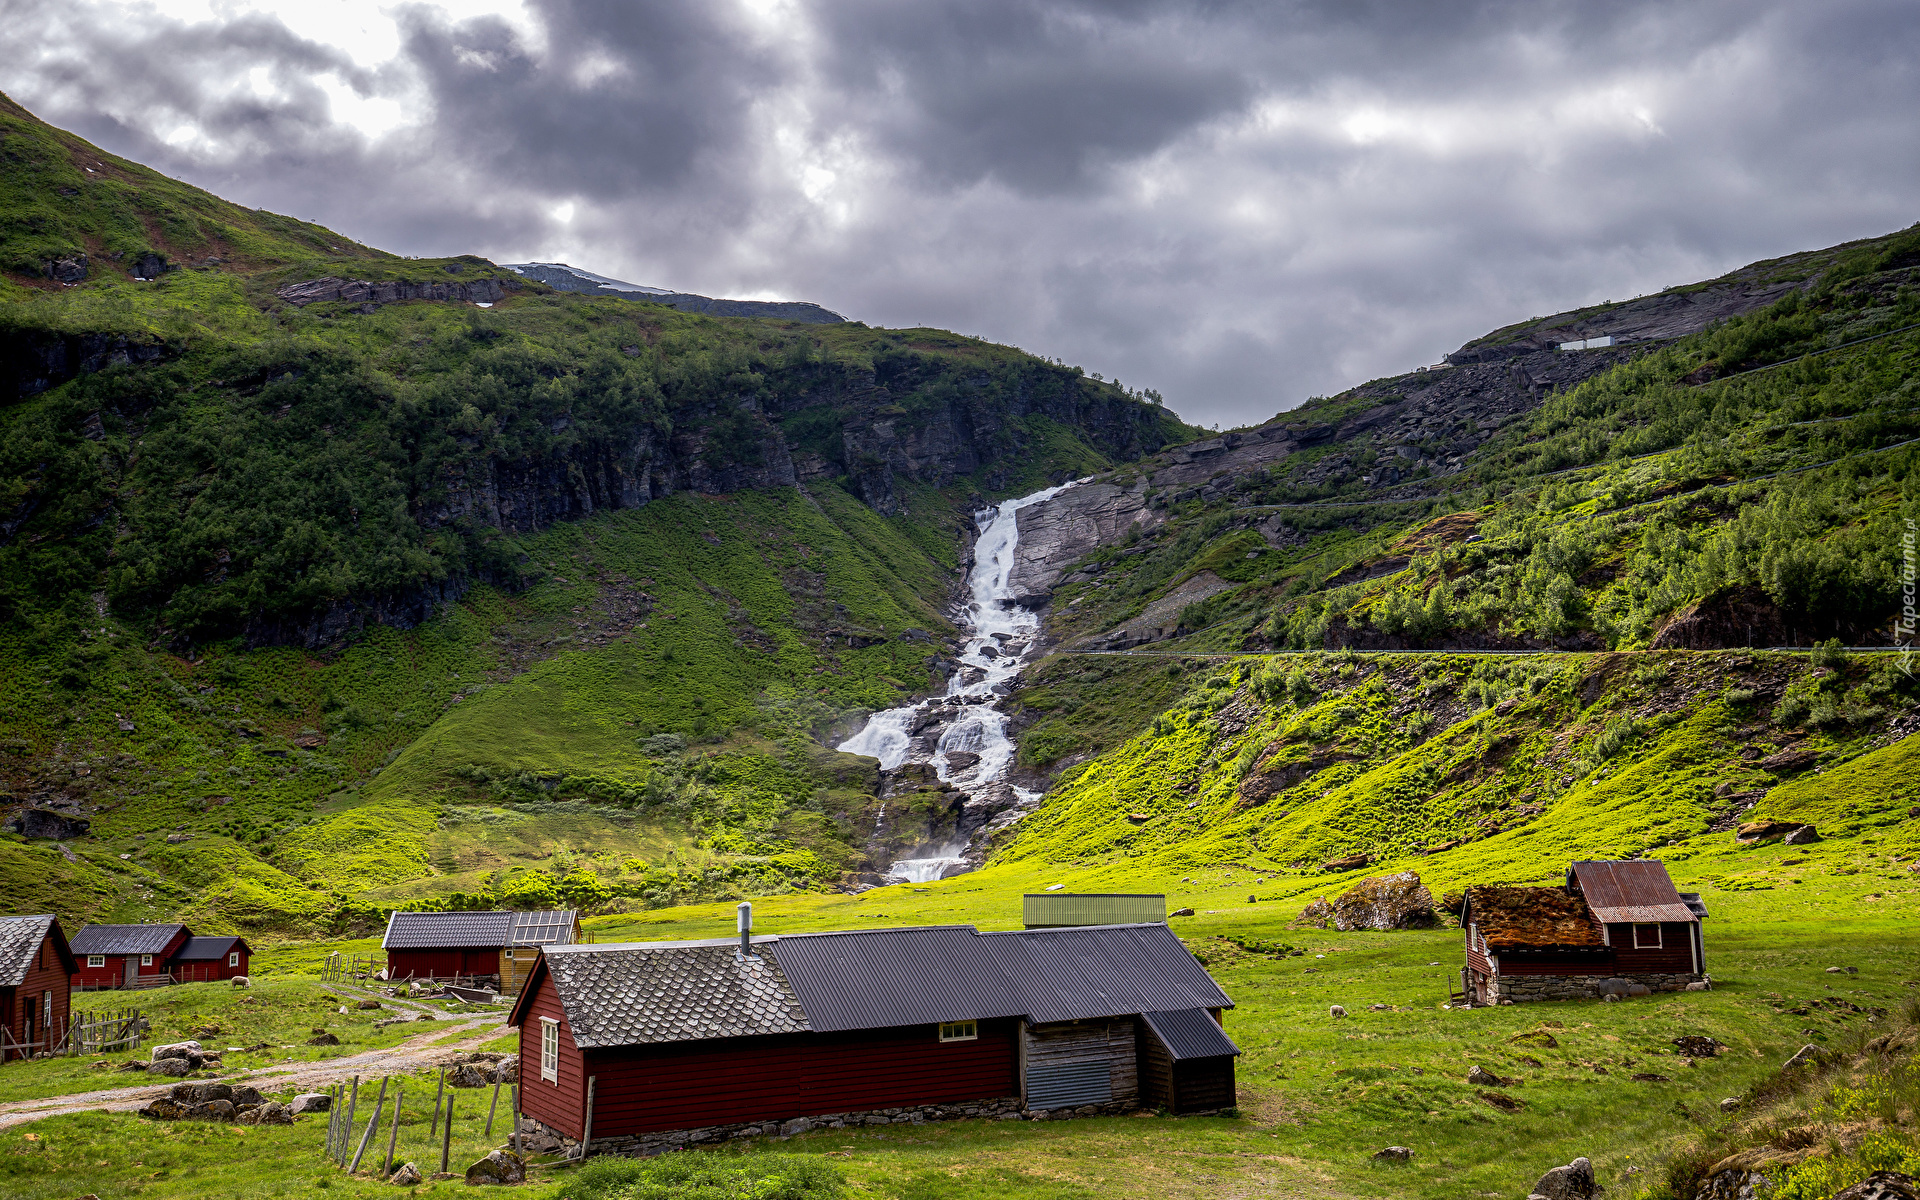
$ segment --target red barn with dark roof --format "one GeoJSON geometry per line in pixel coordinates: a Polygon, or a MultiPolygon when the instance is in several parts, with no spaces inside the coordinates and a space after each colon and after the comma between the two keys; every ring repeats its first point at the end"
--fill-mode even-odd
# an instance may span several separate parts
{"type": "Polygon", "coordinates": [[[1466,936],[1465,982],[1471,1004],[1550,999],[1594,998],[1603,994],[1676,990],[1707,979],[1702,923],[1708,912],[1697,893],[1678,894],[1663,864],[1655,860],[1573,862],[1561,887],[1476,886],[1468,888],[1461,917],[1466,936]]]}
{"type": "Polygon", "coordinates": [[[0,1062],[49,1050],[45,1043],[50,1030],[57,1036],[66,1029],[70,1008],[70,990],[76,962],[57,919],[50,915],[0,917],[0,1029],[6,1032],[0,1040],[0,1062]]]}
{"type": "Polygon", "coordinates": [[[969,925],[758,937],[742,940],[547,946],[509,1020],[522,1031],[522,1111],[565,1139],[588,1136],[600,1151],[642,1153],[828,1115],[846,1123],[1043,1110],[1109,1111],[1142,1105],[1192,1109],[1232,1105],[1234,1045],[1220,1029],[1220,1012],[1233,1004],[1163,923],[981,933],[969,925]]]}
{"type": "Polygon", "coordinates": [[[172,959],[174,976],[178,982],[217,981],[249,974],[250,948],[243,938],[236,936],[195,936],[188,939],[172,959]]]}
{"type": "Polygon", "coordinates": [[[190,929],[179,924],[89,925],[83,926],[72,939],[72,951],[80,965],[73,982],[84,990],[147,986],[171,982],[170,960],[192,935],[190,929]]]}
{"type": "Polygon", "coordinates": [[[532,959],[537,946],[578,941],[578,913],[572,909],[547,911],[393,912],[381,944],[387,955],[389,979],[517,976],[515,954],[522,953],[532,959]]]}

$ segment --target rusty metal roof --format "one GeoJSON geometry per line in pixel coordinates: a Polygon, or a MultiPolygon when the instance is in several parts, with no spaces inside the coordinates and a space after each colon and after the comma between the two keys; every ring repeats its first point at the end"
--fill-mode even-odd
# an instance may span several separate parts
{"type": "Polygon", "coordinates": [[[1597,919],[1604,923],[1692,922],[1698,919],[1676,890],[1662,862],[1656,860],[1575,862],[1568,869],[1567,886],[1582,895],[1597,919]]]}

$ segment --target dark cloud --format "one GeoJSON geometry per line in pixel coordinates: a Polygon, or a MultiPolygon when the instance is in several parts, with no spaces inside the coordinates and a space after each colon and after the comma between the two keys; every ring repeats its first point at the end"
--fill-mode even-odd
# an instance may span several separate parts
{"type": "Polygon", "coordinates": [[[1505,322],[1712,275],[1754,259],[1887,231],[1920,218],[1920,77],[1910,62],[1920,14],[1910,3],[1485,4],[1283,3],[812,0],[791,6],[637,5],[610,0],[531,0],[523,18],[454,18],[428,3],[399,11],[399,54],[384,63],[357,62],[265,15],[189,24],[135,8],[0,1],[13,53],[0,63],[0,86],[51,121],[244,203],[295,213],[397,251],[564,259],[620,277],[707,293],[808,298],[877,324],[929,324],[992,337],[1161,391],[1190,419],[1234,424],[1438,355],[1505,322]],[[377,137],[337,119],[341,94],[426,117],[377,137]]]}

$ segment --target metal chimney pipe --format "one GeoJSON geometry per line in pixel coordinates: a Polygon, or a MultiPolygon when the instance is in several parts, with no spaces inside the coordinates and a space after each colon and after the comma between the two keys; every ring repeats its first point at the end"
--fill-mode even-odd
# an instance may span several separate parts
{"type": "Polygon", "coordinates": [[[744,957],[750,952],[750,940],[752,925],[752,904],[744,901],[737,905],[737,929],[739,937],[739,954],[744,957]]]}

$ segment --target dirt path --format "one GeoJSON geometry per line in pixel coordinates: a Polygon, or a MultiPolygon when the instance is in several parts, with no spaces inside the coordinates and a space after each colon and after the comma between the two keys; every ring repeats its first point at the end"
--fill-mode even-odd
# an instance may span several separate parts
{"type": "MultiPolygon", "coordinates": [[[[249,1082],[278,1091],[291,1089],[316,1091],[353,1075],[402,1074],[444,1065],[500,1034],[506,1013],[478,1014],[460,1019],[459,1023],[442,1022],[394,1046],[316,1062],[284,1063],[219,1075],[217,1081],[232,1084],[249,1082]],[[456,1042],[440,1046],[432,1044],[461,1033],[469,1034],[456,1042]]],[[[90,1111],[130,1111],[166,1094],[171,1084],[181,1081],[169,1079],[165,1085],[146,1085],[0,1103],[0,1129],[59,1115],[90,1111]]],[[[395,1004],[394,998],[381,996],[383,1004],[395,1004]]],[[[409,1009],[425,1007],[402,1001],[409,1009]]]]}

